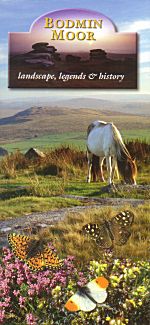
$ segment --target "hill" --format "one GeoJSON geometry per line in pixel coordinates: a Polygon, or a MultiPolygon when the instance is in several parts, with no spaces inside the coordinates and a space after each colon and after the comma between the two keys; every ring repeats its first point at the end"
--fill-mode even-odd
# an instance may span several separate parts
{"type": "Polygon", "coordinates": [[[82,97],[84,98],[74,98],[66,100],[60,101],[62,102],[57,102],[57,105],[59,108],[60,104],[66,107],[73,108],[82,108],[99,109],[102,111],[108,110],[113,112],[113,111],[130,114],[134,114],[141,115],[146,116],[144,115],[150,116],[150,107],[149,102],[142,102],[144,101],[138,102],[119,102],[115,101],[105,100],[94,98],[86,98],[82,97]]]}
{"type": "Polygon", "coordinates": [[[109,108],[104,110],[97,109],[79,108],[80,109],[61,107],[63,108],[46,106],[47,107],[31,107],[12,116],[0,119],[0,139],[1,143],[4,143],[37,137],[42,135],[53,134],[61,134],[65,132],[78,132],[82,131],[86,133],[87,126],[93,121],[96,120],[112,121],[116,124],[119,129],[148,129],[150,124],[147,116],[138,116],[134,114],[128,114],[124,112],[111,111],[109,108]]]}
{"type": "Polygon", "coordinates": [[[99,99],[98,95],[88,97],[88,96],[75,96],[73,97],[69,94],[61,96],[59,92],[57,96],[54,90],[54,95],[47,97],[41,97],[27,98],[27,97],[20,99],[14,100],[16,99],[6,100],[0,100],[0,118],[8,117],[31,107],[44,107],[42,106],[51,107],[56,107],[60,108],[64,107],[69,108],[84,108],[104,110],[114,111],[127,113],[132,114],[145,115],[150,116],[150,111],[149,106],[150,96],[148,95],[133,95],[128,96],[115,94],[110,93],[109,97],[103,94],[99,99]]]}

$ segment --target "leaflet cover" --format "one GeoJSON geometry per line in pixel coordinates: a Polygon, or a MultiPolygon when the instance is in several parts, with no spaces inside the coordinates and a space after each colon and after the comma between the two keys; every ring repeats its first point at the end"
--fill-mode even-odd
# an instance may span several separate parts
{"type": "Polygon", "coordinates": [[[149,2],[113,1],[63,1],[58,4],[56,1],[0,0],[1,29],[0,62],[1,66],[0,101],[0,324],[11,325],[148,325],[150,317],[149,308],[150,265],[149,258],[150,175],[149,171],[150,159],[150,112],[149,108],[150,96],[149,70],[150,36],[149,2]]]}

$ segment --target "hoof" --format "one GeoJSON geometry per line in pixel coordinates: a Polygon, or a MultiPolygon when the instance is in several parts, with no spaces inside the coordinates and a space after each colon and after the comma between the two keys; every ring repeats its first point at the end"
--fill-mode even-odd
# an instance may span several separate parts
{"type": "Polygon", "coordinates": [[[117,191],[117,190],[114,184],[109,184],[109,185],[102,187],[101,192],[104,193],[116,193],[117,191]]]}
{"type": "Polygon", "coordinates": [[[103,178],[99,180],[102,182],[105,182],[105,179],[103,178]]]}
{"type": "Polygon", "coordinates": [[[113,192],[117,192],[117,189],[114,183],[113,182],[110,184],[110,188],[113,192]]]}

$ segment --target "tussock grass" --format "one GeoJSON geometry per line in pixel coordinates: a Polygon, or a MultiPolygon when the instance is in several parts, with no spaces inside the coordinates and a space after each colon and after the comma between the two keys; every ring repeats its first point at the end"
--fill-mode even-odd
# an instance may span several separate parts
{"type": "Polygon", "coordinates": [[[15,178],[17,173],[17,170],[23,169],[27,168],[28,164],[28,163],[24,155],[17,150],[16,152],[12,153],[9,155],[3,158],[0,163],[0,173],[3,174],[4,178],[8,179],[13,178],[15,178]]]}
{"type": "Polygon", "coordinates": [[[60,254],[65,256],[67,254],[75,256],[77,261],[82,264],[94,259],[97,260],[103,256],[104,251],[89,238],[81,234],[80,231],[83,225],[90,222],[93,223],[101,223],[104,218],[110,219],[117,213],[123,210],[129,209],[131,211],[135,214],[135,218],[133,226],[131,227],[132,231],[132,234],[128,241],[126,245],[120,246],[115,246],[114,251],[114,257],[120,257],[138,259],[143,259],[145,260],[149,258],[149,254],[148,250],[150,229],[149,220],[149,214],[150,210],[147,205],[143,205],[136,208],[132,208],[129,206],[125,206],[122,208],[115,208],[107,207],[87,210],[80,213],[76,213],[68,214],[66,218],[49,229],[49,237],[53,242],[60,254]]]}

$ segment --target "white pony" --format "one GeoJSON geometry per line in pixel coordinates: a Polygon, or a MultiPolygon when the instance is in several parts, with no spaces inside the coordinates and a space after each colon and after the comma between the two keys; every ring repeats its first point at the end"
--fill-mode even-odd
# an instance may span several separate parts
{"type": "Polygon", "coordinates": [[[95,121],[88,126],[87,135],[87,147],[88,169],[88,173],[87,180],[89,183],[91,179],[92,157],[94,155],[100,157],[100,161],[101,171],[102,173],[102,164],[105,156],[106,160],[107,170],[109,175],[108,182],[109,185],[113,184],[113,180],[114,174],[116,167],[118,167],[119,172],[123,177],[126,183],[132,184],[136,185],[136,180],[137,170],[136,165],[134,160],[132,160],[131,156],[126,147],[123,141],[120,133],[116,127],[113,123],[109,123],[102,121],[95,121]]]}

